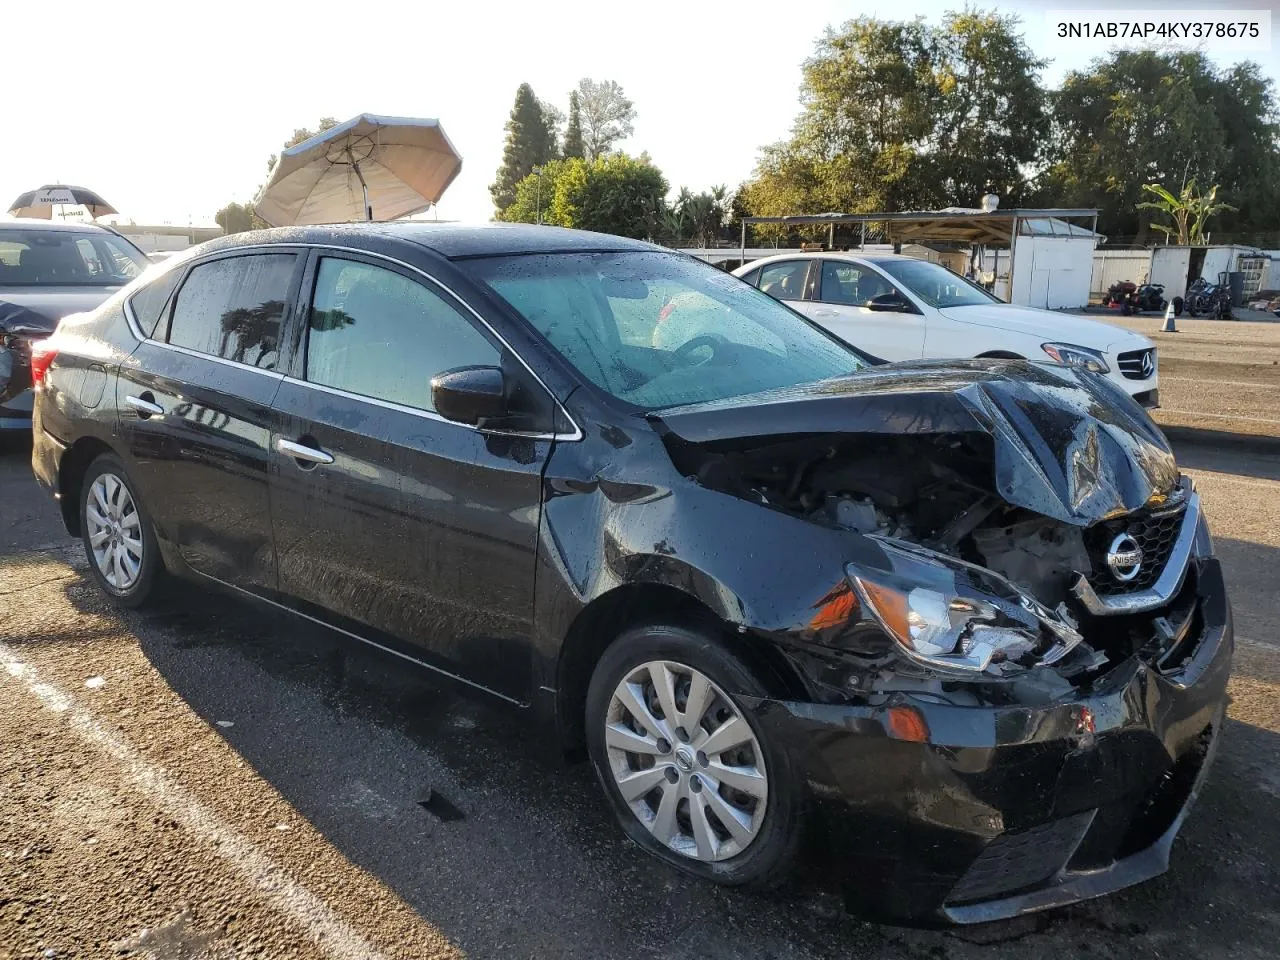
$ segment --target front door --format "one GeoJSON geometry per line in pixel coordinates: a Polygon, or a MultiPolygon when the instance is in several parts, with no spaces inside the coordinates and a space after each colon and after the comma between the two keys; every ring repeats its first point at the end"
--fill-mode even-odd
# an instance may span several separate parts
{"type": "Polygon", "coordinates": [[[876,357],[890,361],[914,360],[923,357],[925,348],[925,318],[916,310],[887,311],[871,309],[865,304],[878,297],[897,292],[904,303],[909,301],[888,278],[863,264],[829,259],[822,259],[816,299],[792,304],[799,310],[846,342],[876,357]]]}
{"type": "Polygon", "coordinates": [[[312,293],[294,374],[285,379],[274,406],[271,503],[282,595],[306,613],[520,702],[527,699],[531,677],[534,568],[543,468],[551,448],[550,439],[492,434],[446,420],[433,410],[430,385],[433,375],[462,366],[504,366],[503,346],[449,293],[414,272],[373,258],[315,254],[304,285],[312,293]]]}
{"type": "MultiPolygon", "coordinates": [[[[275,588],[275,569],[268,510],[267,478],[270,407],[284,375],[277,369],[282,321],[292,301],[304,254],[286,251],[228,256],[197,263],[188,270],[152,333],[118,369],[117,396],[121,433],[134,477],[159,533],[193,570],[261,593],[275,588]]],[[[153,317],[142,318],[150,331],[153,317]]]]}

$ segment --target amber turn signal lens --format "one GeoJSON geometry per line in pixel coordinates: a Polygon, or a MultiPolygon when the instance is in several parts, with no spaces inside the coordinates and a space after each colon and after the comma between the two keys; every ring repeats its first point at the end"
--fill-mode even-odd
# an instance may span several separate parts
{"type": "Polygon", "coordinates": [[[890,707],[887,713],[889,733],[894,737],[901,740],[923,743],[929,742],[929,729],[926,720],[917,708],[903,706],[890,707]]]}

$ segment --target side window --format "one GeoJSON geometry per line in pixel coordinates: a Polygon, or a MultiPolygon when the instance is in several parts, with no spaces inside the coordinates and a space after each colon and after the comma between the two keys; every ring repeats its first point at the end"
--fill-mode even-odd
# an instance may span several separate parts
{"type": "Polygon", "coordinates": [[[834,304],[863,305],[876,297],[897,292],[896,288],[877,272],[852,264],[829,260],[823,261],[819,300],[834,304]]]}
{"type": "Polygon", "coordinates": [[[436,374],[459,367],[474,365],[500,366],[500,352],[461,311],[425,285],[393,271],[365,263],[334,258],[322,258],[317,272],[308,333],[306,376],[309,381],[366,396],[432,411],[430,381],[436,374]]]}
{"type": "Polygon", "coordinates": [[[740,279],[754,286],[759,286],[760,270],[758,268],[741,275],[740,279]]]}
{"type": "Polygon", "coordinates": [[[154,336],[159,320],[172,292],[183,272],[181,269],[172,269],[143,287],[130,298],[129,304],[141,332],[147,337],[154,336]]]}
{"type": "Polygon", "coordinates": [[[759,286],[762,291],[780,300],[797,300],[802,299],[809,260],[795,260],[771,264],[762,268],[759,277],[759,286]]]}
{"type": "Polygon", "coordinates": [[[168,337],[170,343],[234,361],[273,370],[279,357],[279,336],[296,259],[294,254],[264,254],[222,259],[196,265],[191,271],[177,295],[168,337]]]}

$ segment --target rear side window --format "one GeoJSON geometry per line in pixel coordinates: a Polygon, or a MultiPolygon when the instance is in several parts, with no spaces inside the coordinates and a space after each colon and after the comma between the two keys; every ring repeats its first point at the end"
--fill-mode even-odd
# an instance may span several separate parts
{"type": "Polygon", "coordinates": [[[191,271],[177,295],[168,337],[169,343],[230,360],[266,369],[274,369],[278,360],[280,331],[296,259],[294,254],[264,254],[222,259],[197,265],[191,271]]]}
{"type": "Polygon", "coordinates": [[[797,260],[772,264],[762,268],[759,277],[759,286],[762,291],[780,300],[797,300],[802,299],[809,260],[797,260]]]}
{"type": "Polygon", "coordinates": [[[319,263],[309,324],[306,370],[307,380],[365,396],[432,411],[430,380],[436,374],[462,366],[500,364],[500,351],[454,306],[426,286],[393,271],[360,262],[325,257],[319,263]]]}
{"type": "Polygon", "coordinates": [[[130,298],[129,305],[140,330],[146,338],[153,336],[164,308],[182,273],[181,269],[173,269],[144,286],[130,298]]]}

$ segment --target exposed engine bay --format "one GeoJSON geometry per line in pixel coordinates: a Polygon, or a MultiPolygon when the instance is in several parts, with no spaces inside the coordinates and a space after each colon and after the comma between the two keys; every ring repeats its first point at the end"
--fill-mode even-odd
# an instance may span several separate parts
{"type": "Polygon", "coordinates": [[[1100,535],[1112,536],[1106,524],[1072,524],[1008,503],[992,490],[992,438],[982,435],[896,435],[836,434],[701,445],[667,442],[677,465],[700,484],[816,524],[876,538],[892,559],[895,573],[863,582],[853,576],[863,603],[924,665],[1001,675],[1036,665],[1062,661],[1059,672],[1068,676],[1091,674],[1106,663],[1128,657],[1152,642],[1152,616],[1095,618],[1075,604],[1071,589],[1079,579],[1112,581],[1097,547],[1100,535]],[[900,630],[893,627],[895,577],[907,602],[900,630]]]}

